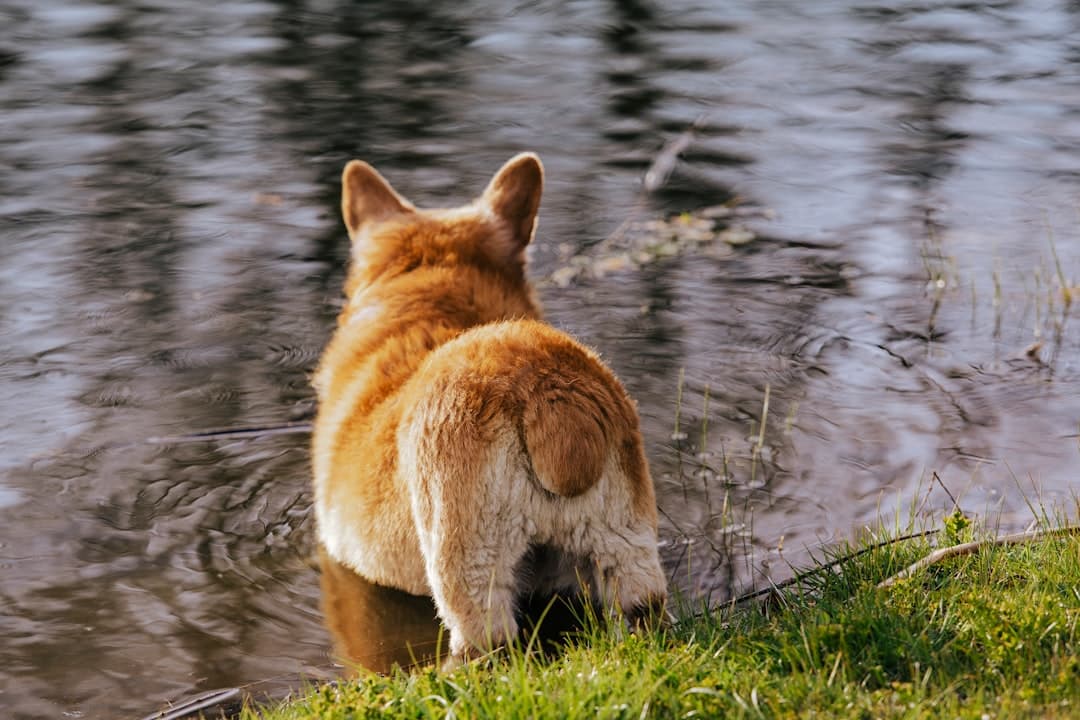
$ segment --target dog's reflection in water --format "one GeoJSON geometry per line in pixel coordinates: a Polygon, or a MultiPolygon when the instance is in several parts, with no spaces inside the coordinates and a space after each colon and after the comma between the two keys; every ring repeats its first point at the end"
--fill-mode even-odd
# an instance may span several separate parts
{"type": "MultiPolygon", "coordinates": [[[[404,668],[421,667],[445,659],[448,654],[446,633],[440,624],[432,597],[412,595],[399,590],[374,584],[334,560],[320,548],[322,608],[325,623],[334,640],[336,658],[348,667],[388,674],[396,665],[404,668]]],[[[534,646],[549,653],[562,646],[570,634],[580,630],[591,609],[582,606],[581,601],[569,601],[559,597],[531,597],[522,600],[520,643],[528,644],[536,627],[534,646]]]]}

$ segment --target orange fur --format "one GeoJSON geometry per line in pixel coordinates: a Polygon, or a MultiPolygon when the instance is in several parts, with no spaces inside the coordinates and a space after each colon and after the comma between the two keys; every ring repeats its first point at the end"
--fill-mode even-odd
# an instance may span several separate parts
{"type": "Polygon", "coordinates": [[[354,250],[346,285],[347,301],[315,377],[320,403],[312,446],[319,535],[330,555],[372,581],[411,593],[432,595],[449,633],[454,657],[502,643],[516,633],[515,603],[531,590],[566,590],[579,576],[587,578],[597,598],[631,612],[663,601],[666,590],[656,551],[656,507],[634,405],[617,379],[593,352],[540,320],[540,309],[525,275],[524,250],[533,237],[542,187],[542,168],[536,156],[524,153],[507,162],[475,202],[452,210],[418,210],[404,199],[370,166],[354,160],[344,169],[342,209],[354,250]],[[554,548],[555,561],[542,568],[523,567],[536,547],[554,548]]]}

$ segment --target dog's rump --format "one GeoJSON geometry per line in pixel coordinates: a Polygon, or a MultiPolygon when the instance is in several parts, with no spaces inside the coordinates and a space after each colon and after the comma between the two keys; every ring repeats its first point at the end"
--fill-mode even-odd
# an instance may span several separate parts
{"type": "MultiPolygon", "coordinates": [[[[507,432],[517,433],[537,482],[543,489],[558,496],[575,497],[594,487],[614,459],[620,471],[633,475],[643,466],[635,409],[621,384],[593,353],[563,333],[534,320],[494,322],[470,330],[432,352],[405,388],[404,406],[414,421],[403,423],[403,431],[446,435],[445,444],[459,446],[464,442],[476,448],[490,445],[507,432]]],[[[651,489],[648,477],[630,478],[631,492],[651,489]]],[[[399,443],[420,439],[399,436],[399,443]]],[[[654,501],[650,492],[644,502],[654,501]]]]}

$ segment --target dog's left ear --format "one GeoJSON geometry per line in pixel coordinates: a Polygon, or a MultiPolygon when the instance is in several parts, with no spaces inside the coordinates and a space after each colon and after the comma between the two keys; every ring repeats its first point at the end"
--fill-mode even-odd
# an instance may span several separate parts
{"type": "Polygon", "coordinates": [[[414,212],[414,206],[398,194],[382,176],[370,164],[357,160],[352,160],[345,167],[342,177],[342,213],[350,238],[355,240],[365,226],[379,222],[395,215],[414,212]]]}
{"type": "Polygon", "coordinates": [[[508,161],[494,176],[481,198],[489,207],[494,215],[506,223],[510,231],[513,255],[520,255],[533,238],[543,186],[543,168],[538,156],[533,153],[521,153],[508,161]]]}

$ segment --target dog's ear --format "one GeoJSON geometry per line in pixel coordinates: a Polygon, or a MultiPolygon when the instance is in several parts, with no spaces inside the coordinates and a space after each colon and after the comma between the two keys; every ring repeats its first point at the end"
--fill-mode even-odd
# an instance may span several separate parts
{"type": "Polygon", "coordinates": [[[415,211],[414,206],[398,194],[382,176],[371,166],[363,161],[352,160],[345,167],[342,177],[342,213],[350,238],[354,239],[366,225],[380,221],[395,215],[415,211]]]}
{"type": "Polygon", "coordinates": [[[543,186],[543,168],[538,156],[533,153],[521,153],[508,161],[495,175],[484,192],[482,199],[489,207],[495,216],[505,222],[510,230],[513,254],[519,255],[533,238],[543,186]]]}

